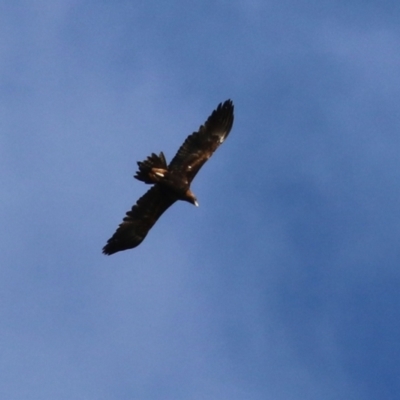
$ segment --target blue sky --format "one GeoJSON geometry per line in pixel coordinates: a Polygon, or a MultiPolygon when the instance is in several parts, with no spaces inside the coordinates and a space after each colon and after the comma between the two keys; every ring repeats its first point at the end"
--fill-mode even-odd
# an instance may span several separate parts
{"type": "Polygon", "coordinates": [[[355,399],[396,399],[400,390],[400,271],[400,154],[400,4],[393,1],[239,1],[165,2],[54,0],[21,1],[0,1],[0,177],[1,181],[0,350],[0,397],[8,400],[45,399],[257,399],[355,399]],[[166,212],[138,248],[107,257],[100,251],[128,210],[148,187],[133,179],[137,161],[162,150],[169,161],[188,134],[198,129],[218,103],[229,98],[235,102],[235,124],[229,137],[195,178],[192,187],[201,207],[179,202],[166,212]]]}

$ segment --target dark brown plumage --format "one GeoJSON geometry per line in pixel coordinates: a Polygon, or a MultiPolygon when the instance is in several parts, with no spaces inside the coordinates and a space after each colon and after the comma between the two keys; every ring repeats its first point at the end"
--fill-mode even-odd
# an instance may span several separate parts
{"type": "Polygon", "coordinates": [[[178,200],[186,201],[198,206],[197,200],[190,188],[191,182],[203,165],[226,138],[232,128],[234,117],[233,113],[234,107],[231,100],[227,100],[216,108],[204,124],[200,126],[199,130],[188,136],[168,166],[164,155],[162,151],[158,156],[154,153],[145,160],[137,163],[139,168],[134,178],[146,183],[154,185],[143,195],[126,215],[114,234],[103,248],[103,253],[108,255],[138,246],[144,239],[151,228],[166,209],[178,200]]]}

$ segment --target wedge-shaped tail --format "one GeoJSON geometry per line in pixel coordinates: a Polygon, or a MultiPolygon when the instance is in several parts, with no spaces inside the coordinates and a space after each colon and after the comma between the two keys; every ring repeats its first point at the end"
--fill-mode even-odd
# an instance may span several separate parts
{"type": "Polygon", "coordinates": [[[168,169],[165,157],[162,151],[158,156],[154,152],[145,160],[141,162],[137,162],[139,168],[134,177],[140,181],[144,182],[147,184],[153,184],[159,182],[160,178],[162,178],[168,169]]]}

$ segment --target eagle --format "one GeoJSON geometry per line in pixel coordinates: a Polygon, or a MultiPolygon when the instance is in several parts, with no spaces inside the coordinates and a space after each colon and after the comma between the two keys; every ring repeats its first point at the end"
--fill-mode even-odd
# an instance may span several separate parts
{"type": "Polygon", "coordinates": [[[137,162],[138,168],[134,178],[147,184],[153,185],[126,214],[122,222],[102,250],[105,255],[110,255],[120,251],[134,248],[141,243],[160,216],[172,205],[179,200],[186,201],[198,207],[197,199],[190,189],[190,184],[200,169],[230,133],[234,119],[234,107],[231,99],[219,104],[206,121],[197,131],[188,136],[171,162],[167,164],[163,151],[158,155],[153,153],[143,161],[137,162]]]}

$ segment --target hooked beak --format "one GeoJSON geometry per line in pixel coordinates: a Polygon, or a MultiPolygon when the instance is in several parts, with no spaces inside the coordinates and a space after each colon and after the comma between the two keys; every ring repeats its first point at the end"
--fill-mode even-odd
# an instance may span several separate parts
{"type": "Polygon", "coordinates": [[[194,194],[188,188],[188,191],[186,193],[184,198],[182,199],[189,202],[197,207],[199,206],[199,203],[198,203],[196,198],[194,194]]]}

